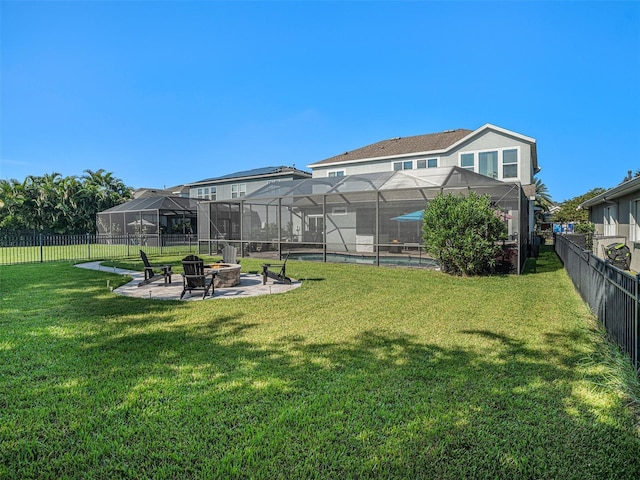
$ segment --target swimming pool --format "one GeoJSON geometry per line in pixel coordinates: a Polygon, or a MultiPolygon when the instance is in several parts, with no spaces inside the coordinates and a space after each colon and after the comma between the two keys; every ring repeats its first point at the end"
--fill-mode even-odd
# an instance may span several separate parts
{"type": "MultiPolygon", "coordinates": [[[[440,266],[434,259],[412,255],[403,255],[385,256],[381,255],[379,258],[380,265],[390,265],[407,266],[429,268],[436,268],[440,266]]],[[[376,257],[372,256],[344,253],[328,253],[326,256],[328,263],[351,263],[372,265],[376,265],[376,257]]],[[[291,252],[287,258],[294,260],[316,261],[323,262],[323,255],[319,253],[297,253],[291,252]]]]}

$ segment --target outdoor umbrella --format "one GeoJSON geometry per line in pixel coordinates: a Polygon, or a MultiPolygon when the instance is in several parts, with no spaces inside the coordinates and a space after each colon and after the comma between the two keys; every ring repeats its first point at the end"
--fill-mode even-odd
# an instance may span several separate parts
{"type": "Polygon", "coordinates": [[[129,226],[141,226],[139,225],[146,226],[155,226],[155,224],[151,222],[144,219],[141,220],[139,219],[128,223],[129,226]]]}
{"type": "Polygon", "coordinates": [[[416,211],[404,214],[403,215],[391,218],[391,220],[393,220],[401,222],[418,222],[423,220],[424,210],[418,210],[420,211],[416,211]]]}

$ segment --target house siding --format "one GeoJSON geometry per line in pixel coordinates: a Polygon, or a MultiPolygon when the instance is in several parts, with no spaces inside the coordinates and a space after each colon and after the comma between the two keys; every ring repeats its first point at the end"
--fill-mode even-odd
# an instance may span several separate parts
{"type": "Polygon", "coordinates": [[[495,149],[500,150],[515,148],[519,149],[518,166],[518,178],[504,179],[505,182],[518,182],[525,186],[533,183],[533,169],[531,159],[531,148],[529,144],[515,138],[491,131],[487,131],[465,143],[459,146],[447,155],[441,157],[443,166],[459,166],[459,158],[461,153],[467,152],[490,151],[495,149]]]}
{"type": "Polygon", "coordinates": [[[225,200],[232,199],[232,185],[242,184],[246,185],[246,196],[258,190],[268,184],[273,182],[294,180],[307,177],[302,177],[290,174],[283,176],[274,176],[267,178],[252,179],[250,178],[243,179],[243,178],[230,179],[221,183],[215,182],[198,184],[197,186],[191,186],[189,189],[189,197],[194,198],[198,198],[198,189],[216,187],[216,200],[225,200]]]}

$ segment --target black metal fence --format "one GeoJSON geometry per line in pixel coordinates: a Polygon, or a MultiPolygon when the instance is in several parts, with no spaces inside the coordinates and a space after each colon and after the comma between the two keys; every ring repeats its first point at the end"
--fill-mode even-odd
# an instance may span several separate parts
{"type": "Polygon", "coordinates": [[[617,268],[607,261],[601,259],[571,241],[567,236],[557,235],[555,239],[555,250],[579,293],[603,325],[611,338],[629,355],[636,370],[640,372],[640,344],[639,331],[640,303],[640,275],[634,275],[617,268]]]}
{"type": "Polygon", "coordinates": [[[132,234],[116,235],[87,234],[75,235],[53,235],[31,233],[27,234],[0,234],[0,265],[57,261],[70,261],[104,259],[128,256],[137,256],[142,248],[148,255],[193,253],[197,252],[198,244],[196,235],[160,235],[154,234],[136,235],[132,234]]]}

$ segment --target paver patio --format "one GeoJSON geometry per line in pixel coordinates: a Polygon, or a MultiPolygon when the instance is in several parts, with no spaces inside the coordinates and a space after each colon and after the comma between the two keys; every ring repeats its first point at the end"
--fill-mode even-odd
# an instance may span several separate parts
{"type": "MultiPolygon", "coordinates": [[[[125,296],[158,300],[179,300],[183,285],[181,275],[174,273],[170,284],[165,286],[162,281],[162,277],[158,275],[158,280],[138,288],[139,283],[144,280],[143,272],[134,271],[104,266],[99,262],[88,262],[75,265],[76,267],[130,276],[132,280],[126,284],[114,289],[113,293],[125,296]]],[[[301,286],[301,282],[294,280],[290,286],[269,279],[265,285],[262,284],[262,276],[257,274],[241,274],[240,285],[228,288],[216,288],[212,296],[207,296],[205,300],[244,298],[253,296],[283,293],[301,286]]],[[[182,301],[202,300],[202,293],[195,290],[192,295],[186,294],[182,301]]]]}

